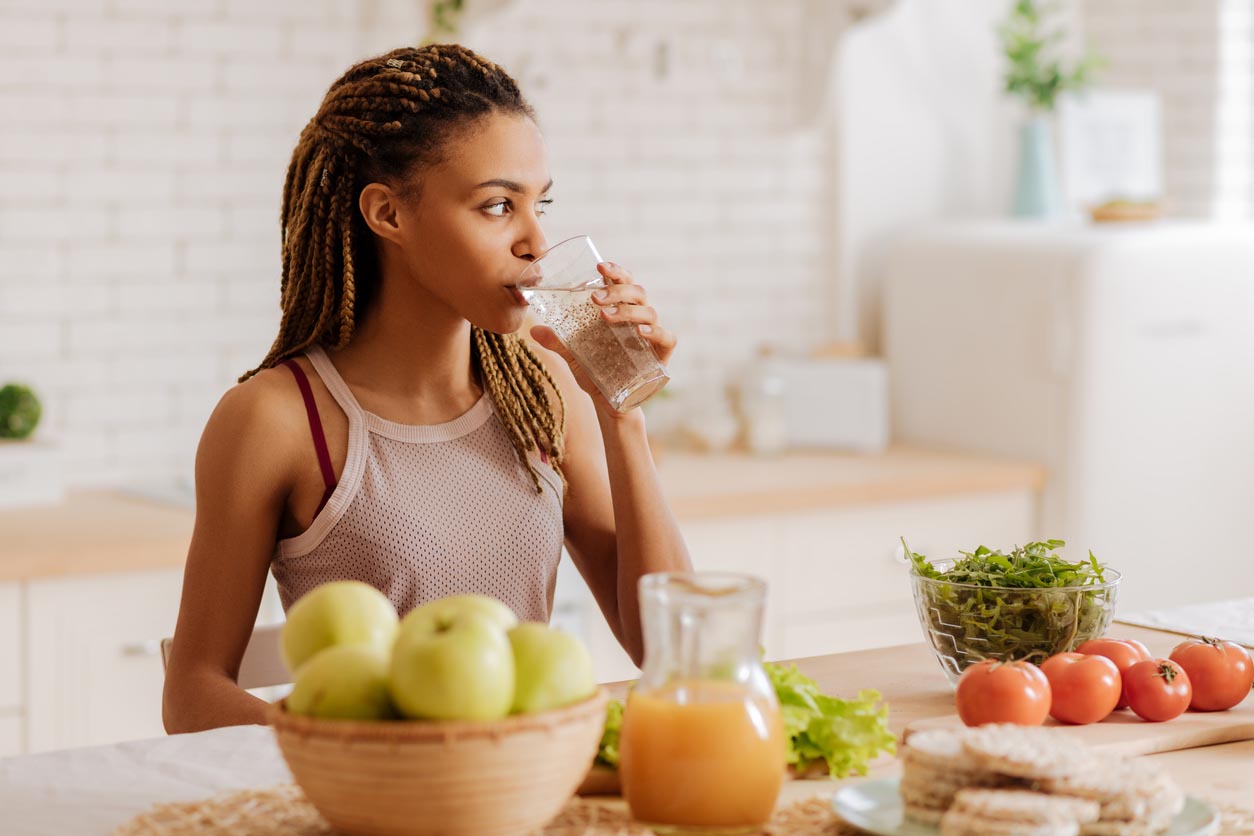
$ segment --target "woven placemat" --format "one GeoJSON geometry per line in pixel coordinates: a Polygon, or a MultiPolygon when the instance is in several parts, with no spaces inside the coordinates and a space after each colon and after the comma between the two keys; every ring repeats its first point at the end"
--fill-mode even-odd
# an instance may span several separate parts
{"type": "MultiPolygon", "coordinates": [[[[296,785],[290,784],[263,789],[233,792],[198,801],[158,804],[116,829],[112,836],[338,836],[321,817],[296,785]]],[[[538,832],[535,836],[652,836],[652,832],[632,820],[621,808],[593,800],[573,798],[553,821],[538,832]]],[[[763,832],[764,836],[856,836],[861,832],[841,822],[831,813],[828,796],[819,796],[793,803],[779,810],[763,832]]],[[[1221,806],[1222,817],[1217,836],[1254,836],[1254,810],[1221,806]]]]}

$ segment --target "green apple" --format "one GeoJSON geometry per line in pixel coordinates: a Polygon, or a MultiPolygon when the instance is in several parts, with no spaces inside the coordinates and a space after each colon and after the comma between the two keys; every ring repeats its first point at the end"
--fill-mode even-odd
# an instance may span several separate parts
{"type": "Polygon", "coordinates": [[[356,581],[336,581],[320,585],[297,600],[287,612],[287,619],[281,631],[281,652],[289,671],[296,674],[303,663],[325,648],[343,644],[366,644],[385,652],[390,649],[398,630],[398,617],[395,609],[387,597],[371,585],[356,581]]]}
{"type": "Polygon", "coordinates": [[[393,647],[390,674],[392,700],[406,717],[445,720],[493,720],[506,716],[512,704],[514,689],[514,658],[506,631],[498,622],[474,606],[453,613],[443,612],[439,617],[405,618],[393,647]]]}
{"type": "Polygon", "coordinates": [[[590,696],[597,689],[590,657],[582,642],[573,635],[537,622],[527,622],[510,629],[508,636],[513,650],[515,665],[515,694],[511,713],[531,713],[565,706],[590,696]]]}
{"type": "Polygon", "coordinates": [[[288,710],[293,714],[326,718],[369,720],[394,719],[397,715],[391,701],[388,683],[389,653],[374,646],[365,644],[334,645],[319,651],[300,667],[287,700],[288,710]]]}
{"type": "Polygon", "coordinates": [[[508,630],[518,624],[518,620],[512,609],[502,602],[492,597],[470,594],[463,594],[444,598],[428,602],[413,609],[402,620],[402,626],[418,623],[425,625],[422,629],[427,631],[447,624],[456,616],[469,612],[479,613],[504,630],[508,630]]]}

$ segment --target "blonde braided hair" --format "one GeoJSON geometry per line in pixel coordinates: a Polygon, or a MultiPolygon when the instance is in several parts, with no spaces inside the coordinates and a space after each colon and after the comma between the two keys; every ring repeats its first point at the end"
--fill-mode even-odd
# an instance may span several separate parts
{"type": "MultiPolygon", "coordinates": [[[[356,206],[356,197],[369,182],[401,183],[413,166],[437,162],[447,140],[460,128],[495,111],[534,116],[513,79],[499,67],[458,44],[399,49],[354,65],[331,86],[317,114],[302,131],[287,170],[281,209],[282,259],[280,332],[260,366],[240,376],[240,382],[316,345],[341,348],[350,342],[355,324],[377,293],[379,278],[373,236],[356,206]]],[[[540,477],[526,453],[540,447],[563,478],[564,401],[552,378],[536,354],[517,335],[493,333],[472,326],[472,360],[523,465],[530,474],[537,492],[542,492],[540,477]]]]}

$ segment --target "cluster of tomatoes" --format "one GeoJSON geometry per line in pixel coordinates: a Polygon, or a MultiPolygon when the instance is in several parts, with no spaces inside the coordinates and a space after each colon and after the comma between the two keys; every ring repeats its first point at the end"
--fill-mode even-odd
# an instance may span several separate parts
{"type": "Polygon", "coordinates": [[[1062,724],[1085,724],[1103,721],[1114,711],[1127,707],[1146,721],[1167,721],[1188,710],[1209,711],[1227,710],[1245,700],[1254,685],[1254,660],[1246,649],[1233,642],[1207,638],[1189,639],[1176,646],[1167,659],[1154,658],[1143,643],[1133,640],[1103,638],[1086,641],[1074,651],[1054,655],[1038,666],[1024,661],[1003,663],[987,659],[965,670],[957,686],[956,702],[960,719],[969,726],[997,723],[1041,725],[1049,715],[1062,724]]]}

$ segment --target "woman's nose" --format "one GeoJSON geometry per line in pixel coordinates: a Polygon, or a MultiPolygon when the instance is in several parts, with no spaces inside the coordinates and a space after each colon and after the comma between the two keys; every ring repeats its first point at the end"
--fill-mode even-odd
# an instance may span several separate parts
{"type": "Polygon", "coordinates": [[[540,257],[547,248],[547,242],[538,217],[526,222],[520,237],[515,243],[512,249],[513,254],[517,257],[530,261],[540,257]]]}

